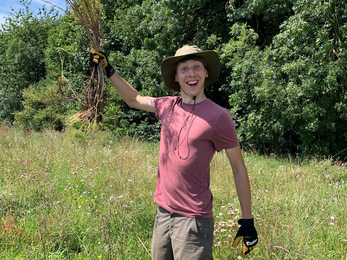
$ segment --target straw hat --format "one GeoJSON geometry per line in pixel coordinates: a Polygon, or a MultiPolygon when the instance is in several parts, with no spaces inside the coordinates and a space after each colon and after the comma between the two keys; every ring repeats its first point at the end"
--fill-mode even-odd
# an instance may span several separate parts
{"type": "Polygon", "coordinates": [[[169,58],[164,59],[161,65],[161,72],[165,83],[168,88],[178,91],[180,91],[180,87],[178,82],[176,82],[174,78],[177,65],[179,61],[190,55],[197,57],[202,58],[209,75],[205,80],[205,87],[207,87],[213,83],[218,80],[221,66],[219,58],[216,52],[211,50],[203,51],[195,45],[191,46],[186,45],[176,51],[175,56],[167,57],[169,58]]]}

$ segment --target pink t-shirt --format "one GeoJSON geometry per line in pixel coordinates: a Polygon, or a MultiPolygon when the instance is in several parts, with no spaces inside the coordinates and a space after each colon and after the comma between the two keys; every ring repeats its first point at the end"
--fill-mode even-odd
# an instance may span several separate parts
{"type": "Polygon", "coordinates": [[[160,150],[159,162],[154,202],[169,211],[175,213],[188,217],[193,217],[200,216],[206,218],[212,217],[212,194],[210,190],[210,163],[215,152],[225,149],[237,147],[239,144],[237,137],[234,123],[229,112],[215,103],[208,99],[198,103],[195,105],[193,115],[191,113],[194,104],[184,104],[181,97],[163,97],[155,99],[155,116],[162,121],[161,129],[160,150]]]}

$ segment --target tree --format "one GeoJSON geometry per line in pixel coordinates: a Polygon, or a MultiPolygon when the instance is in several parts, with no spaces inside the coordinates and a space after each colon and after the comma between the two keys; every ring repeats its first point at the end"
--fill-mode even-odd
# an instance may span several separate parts
{"type": "Polygon", "coordinates": [[[20,92],[31,84],[39,81],[46,77],[45,58],[44,51],[47,44],[48,32],[51,27],[55,25],[57,14],[52,10],[48,12],[44,8],[38,13],[39,17],[34,16],[34,14],[29,8],[29,3],[25,0],[20,1],[24,5],[24,9],[20,9],[16,14],[13,9],[9,17],[5,21],[0,34],[1,47],[0,59],[2,60],[1,67],[2,75],[0,79],[0,118],[8,120],[12,122],[14,117],[14,112],[22,109],[20,92]]]}
{"type": "Polygon", "coordinates": [[[222,54],[227,58],[226,62],[232,65],[232,73],[230,79],[230,85],[234,93],[230,95],[230,102],[234,106],[232,113],[238,121],[240,139],[245,143],[250,143],[259,150],[267,152],[291,153],[304,152],[315,154],[334,156],[347,147],[346,118],[347,111],[346,102],[347,58],[343,55],[346,51],[346,40],[345,33],[347,24],[346,11],[343,3],[336,1],[324,2],[323,1],[296,1],[293,9],[296,13],[281,25],[281,32],[274,37],[271,45],[260,52],[255,45],[255,34],[247,27],[233,27],[233,33],[247,45],[242,46],[239,41],[230,40],[227,44],[223,45],[222,54]],[[252,38],[254,43],[249,43],[252,38]]]}

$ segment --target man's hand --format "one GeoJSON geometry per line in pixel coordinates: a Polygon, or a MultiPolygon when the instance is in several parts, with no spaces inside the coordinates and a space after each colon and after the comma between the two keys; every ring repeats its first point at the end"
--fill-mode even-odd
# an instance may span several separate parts
{"type": "Polygon", "coordinates": [[[89,65],[93,66],[97,66],[100,62],[100,58],[102,59],[106,74],[109,79],[115,72],[114,68],[109,64],[107,56],[104,52],[101,51],[97,51],[93,48],[90,49],[89,60],[89,65]]]}
{"type": "Polygon", "coordinates": [[[238,223],[241,225],[237,233],[233,243],[232,245],[235,249],[237,247],[241,239],[243,241],[242,244],[242,248],[241,257],[243,257],[247,254],[253,249],[255,248],[255,246],[258,242],[258,237],[257,232],[254,226],[254,219],[239,219],[238,223]]]}

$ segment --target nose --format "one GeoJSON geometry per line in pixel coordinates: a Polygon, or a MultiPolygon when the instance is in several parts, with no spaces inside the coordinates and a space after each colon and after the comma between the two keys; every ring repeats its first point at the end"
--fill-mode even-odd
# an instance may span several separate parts
{"type": "Polygon", "coordinates": [[[195,71],[194,68],[189,68],[188,71],[188,76],[194,76],[195,75],[195,71]]]}

